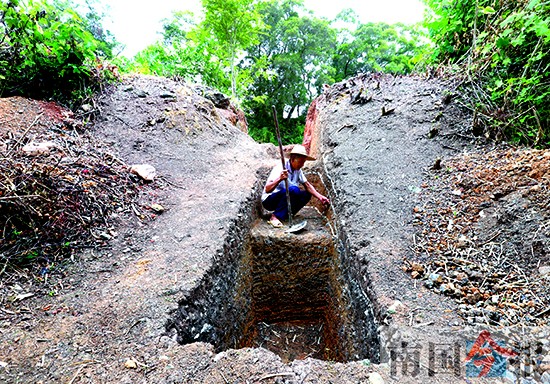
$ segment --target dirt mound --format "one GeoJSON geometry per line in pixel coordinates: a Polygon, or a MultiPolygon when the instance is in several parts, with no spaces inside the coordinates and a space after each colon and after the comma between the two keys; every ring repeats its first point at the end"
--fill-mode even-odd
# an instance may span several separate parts
{"type": "MultiPolygon", "coordinates": [[[[417,279],[423,278],[425,288],[454,297],[461,306],[450,311],[462,317],[459,321],[512,324],[545,324],[544,315],[550,299],[544,285],[549,252],[548,213],[548,151],[506,148],[494,149],[472,133],[472,120],[450,83],[440,83],[418,78],[398,78],[372,75],[358,77],[338,84],[327,90],[312,106],[318,116],[312,126],[321,125],[305,139],[323,155],[328,173],[334,174],[334,184],[342,188],[335,191],[341,216],[356,235],[357,243],[369,265],[371,276],[380,276],[379,290],[394,291],[396,284],[388,282],[403,272],[396,270],[399,258],[405,259],[404,270],[417,279]],[[472,312],[486,314],[474,318],[472,312]]],[[[401,295],[392,294],[386,304],[390,304],[401,295]]],[[[430,301],[446,303],[428,295],[430,301]]],[[[433,307],[425,302],[423,308],[433,307]]]]}

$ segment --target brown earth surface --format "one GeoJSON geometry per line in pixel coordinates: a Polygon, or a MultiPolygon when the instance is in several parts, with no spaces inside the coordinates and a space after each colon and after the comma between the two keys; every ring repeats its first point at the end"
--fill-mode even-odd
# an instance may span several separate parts
{"type": "MultiPolygon", "coordinates": [[[[410,356],[401,342],[415,343],[419,362],[388,364],[383,355],[346,362],[327,361],[285,351],[282,358],[268,350],[281,350],[275,338],[267,338],[274,347],[221,350],[197,337],[198,342],[181,345],[182,334],[173,325],[185,306],[223,306],[223,298],[209,282],[228,284],[242,275],[225,255],[242,246],[247,231],[261,215],[257,210],[258,192],[269,168],[279,161],[274,146],[257,144],[239,129],[243,126],[190,85],[159,78],[133,77],[109,89],[91,106],[73,115],[54,104],[19,98],[0,99],[0,154],[3,176],[0,209],[9,208],[14,196],[6,180],[12,177],[8,169],[40,169],[63,178],[62,188],[79,186],[90,205],[111,204],[111,209],[96,211],[86,230],[77,233],[79,244],[66,259],[44,256],[32,267],[9,268],[3,255],[0,272],[0,381],[10,383],[355,383],[375,382],[375,372],[387,382],[464,382],[464,367],[461,359],[458,376],[449,365],[430,373],[429,345],[461,346],[464,356],[465,340],[474,340],[482,328],[506,336],[509,343],[522,338],[548,339],[549,293],[547,286],[550,248],[548,151],[499,147],[471,134],[472,121],[450,83],[411,77],[363,76],[331,86],[316,102],[305,141],[318,160],[308,166],[308,177],[332,199],[331,209],[325,213],[328,227],[306,228],[307,234],[322,230],[335,237],[349,288],[361,292],[369,301],[386,350],[399,346],[399,356],[410,356]],[[129,173],[132,164],[153,164],[158,176],[148,183],[129,173]],[[49,153],[31,157],[21,152],[24,144],[46,141],[57,144],[49,153]],[[189,301],[196,292],[203,292],[203,301],[189,301]],[[92,123],[87,120],[92,112],[96,115],[92,123]]],[[[288,339],[294,330],[280,326],[270,331],[288,339]]],[[[539,363],[533,374],[540,381],[544,371],[539,363]]],[[[12,228],[6,220],[2,246],[8,245],[6,231],[12,228]]],[[[257,229],[269,240],[273,229],[257,229]]],[[[544,348],[538,355],[548,356],[548,342],[544,348]]],[[[259,331],[270,333],[268,323],[259,331]]]]}

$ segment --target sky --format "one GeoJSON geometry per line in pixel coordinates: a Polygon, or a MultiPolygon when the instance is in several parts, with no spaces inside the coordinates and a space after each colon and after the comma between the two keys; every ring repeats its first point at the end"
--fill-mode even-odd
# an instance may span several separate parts
{"type": "MultiPolygon", "coordinates": [[[[111,31],[117,40],[125,45],[124,55],[130,57],[142,49],[160,39],[160,33],[162,29],[161,20],[171,16],[172,11],[179,10],[190,10],[196,13],[200,10],[200,0],[163,0],[147,1],[125,0],[97,0],[106,16],[104,26],[111,31]]],[[[352,8],[358,15],[361,22],[414,23],[422,20],[424,6],[421,0],[305,0],[304,3],[307,8],[313,11],[316,16],[332,19],[343,9],[352,8]]]]}

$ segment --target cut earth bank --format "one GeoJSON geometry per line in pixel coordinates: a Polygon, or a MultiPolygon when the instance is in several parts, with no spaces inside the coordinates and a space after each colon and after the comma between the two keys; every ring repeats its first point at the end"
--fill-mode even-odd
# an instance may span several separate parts
{"type": "MultiPolygon", "coordinates": [[[[337,250],[335,262],[344,286],[329,291],[348,292],[351,299],[360,296],[382,334],[372,339],[383,344],[377,351],[395,351],[398,364],[379,364],[378,353],[356,360],[352,352],[361,343],[356,338],[342,355],[347,362],[323,361],[309,357],[284,363],[277,355],[263,348],[245,348],[220,351],[205,341],[179,345],[186,321],[203,326],[194,330],[197,340],[217,340],[234,317],[221,307],[232,307],[225,299],[239,294],[234,285],[244,272],[238,269],[249,235],[259,216],[257,200],[268,169],[279,161],[274,146],[257,144],[233,125],[209,101],[198,96],[192,88],[163,78],[134,77],[106,91],[99,103],[100,114],[92,129],[96,138],[107,144],[125,164],[146,163],[154,166],[163,182],[153,196],[167,210],[150,224],[144,226],[138,218],[130,217],[121,223],[108,251],[83,252],[69,271],[64,289],[55,297],[33,297],[7,308],[14,313],[24,307],[25,317],[12,321],[2,332],[1,361],[8,364],[0,372],[0,380],[11,383],[137,383],[349,383],[388,382],[451,383],[463,381],[466,341],[474,341],[482,328],[466,324],[455,301],[432,291],[403,271],[403,260],[413,254],[413,215],[420,202],[419,191],[436,159],[445,160],[466,150],[475,150],[477,139],[470,136],[472,120],[449,95],[450,85],[421,78],[364,76],[327,88],[311,110],[305,142],[318,161],[309,166],[310,176],[333,200],[326,232],[334,236],[337,250]],[[67,309],[52,315],[41,309],[49,305],[67,309]],[[190,319],[202,315],[210,322],[190,319]]],[[[298,239],[320,229],[309,227],[304,234],[287,235],[265,228],[264,236],[272,241],[276,238],[298,239]]],[[[480,383],[495,379],[470,379],[480,383]]],[[[349,332],[362,333],[351,325],[349,332]]],[[[339,303],[351,305],[348,298],[339,303]]]]}

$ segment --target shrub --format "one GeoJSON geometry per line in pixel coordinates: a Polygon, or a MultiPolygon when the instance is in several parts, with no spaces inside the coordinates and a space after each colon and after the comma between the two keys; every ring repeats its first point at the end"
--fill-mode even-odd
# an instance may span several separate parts
{"type": "Polygon", "coordinates": [[[51,4],[43,0],[9,0],[0,4],[0,33],[3,37],[0,41],[0,97],[18,95],[36,98],[49,98],[73,106],[89,95],[105,81],[113,77],[112,68],[103,64],[96,51],[105,54],[105,46],[100,44],[89,29],[90,23],[69,7],[67,3],[56,0],[51,4]]]}

